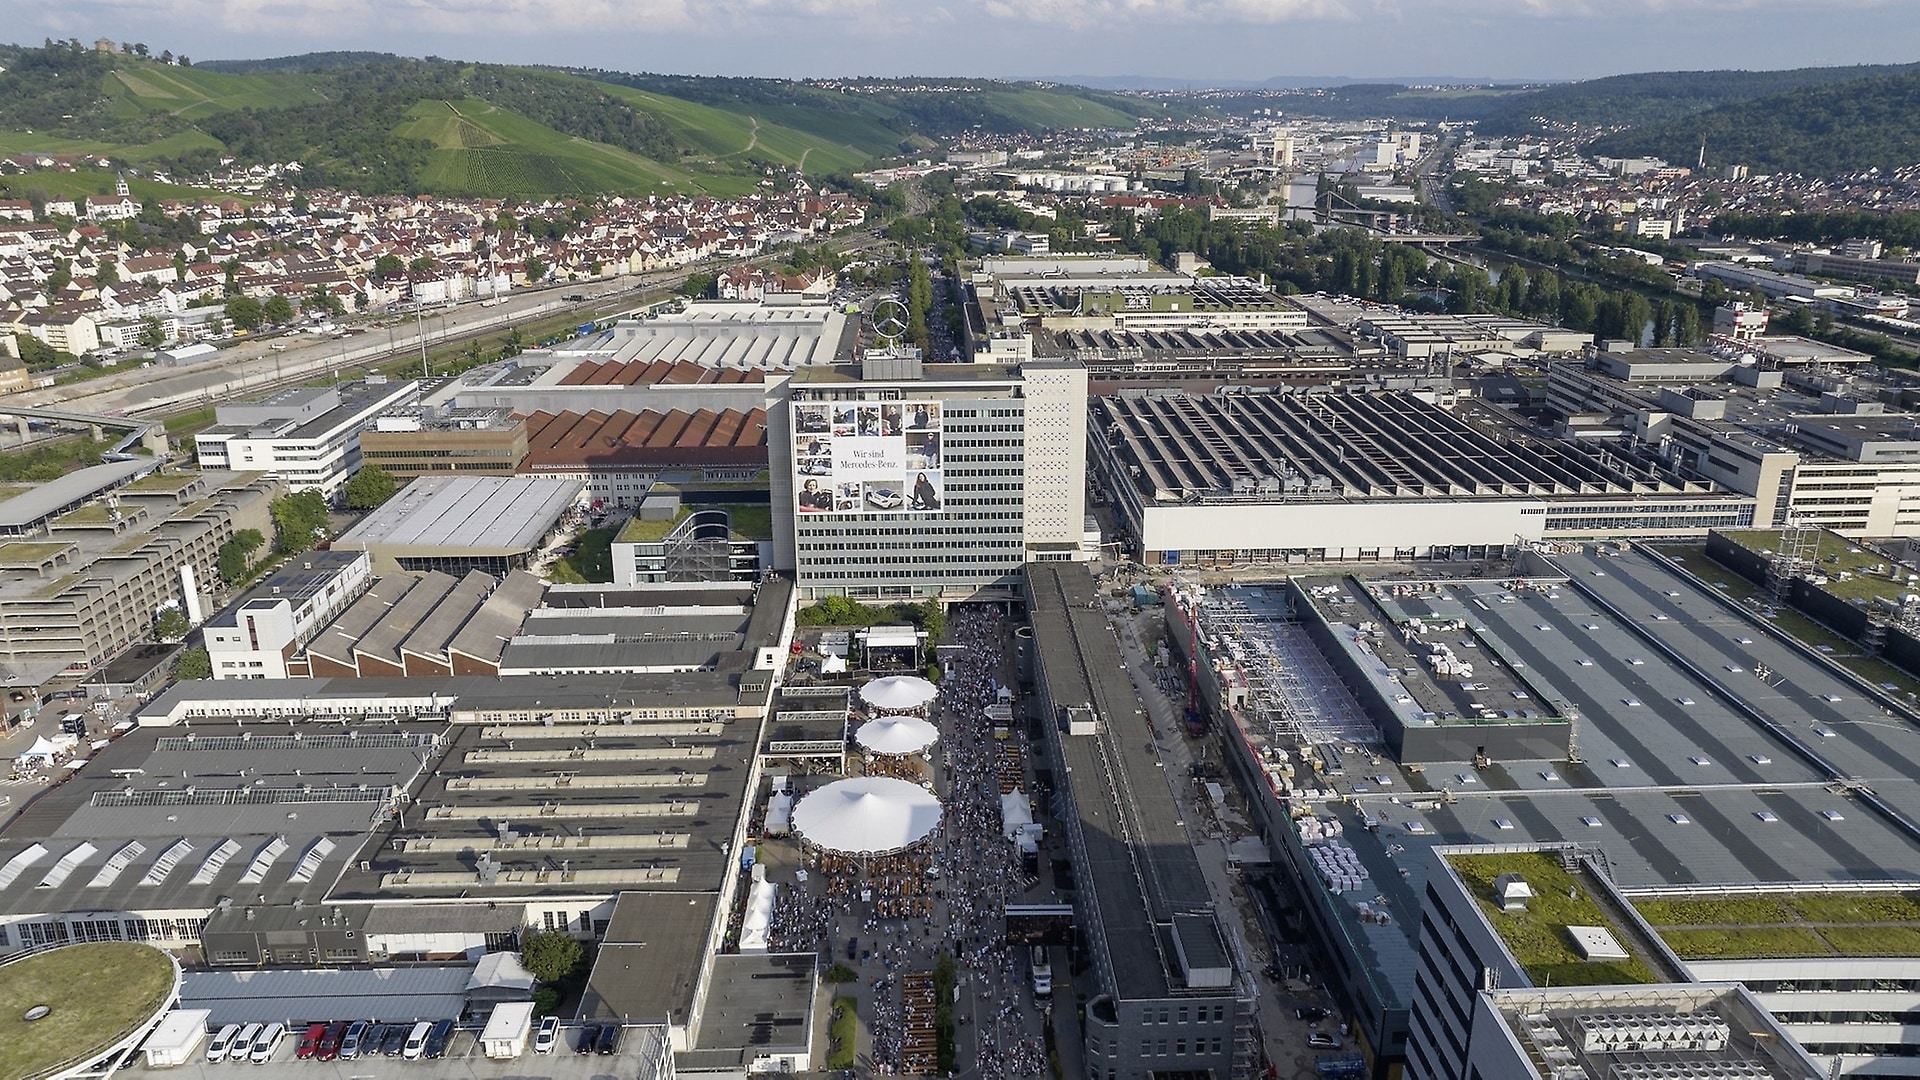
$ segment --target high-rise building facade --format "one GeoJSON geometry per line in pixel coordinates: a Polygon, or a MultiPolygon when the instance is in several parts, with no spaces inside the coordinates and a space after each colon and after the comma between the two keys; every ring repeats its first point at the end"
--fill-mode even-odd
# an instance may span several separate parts
{"type": "Polygon", "coordinates": [[[787,405],[768,410],[776,531],[792,538],[792,561],[802,599],[842,595],[864,600],[932,598],[963,599],[985,592],[1015,593],[1026,562],[1072,560],[1081,550],[1084,510],[1086,372],[1077,362],[1031,361],[1015,365],[972,364],[924,365],[910,359],[888,359],[851,367],[801,369],[787,384],[787,405]]]}

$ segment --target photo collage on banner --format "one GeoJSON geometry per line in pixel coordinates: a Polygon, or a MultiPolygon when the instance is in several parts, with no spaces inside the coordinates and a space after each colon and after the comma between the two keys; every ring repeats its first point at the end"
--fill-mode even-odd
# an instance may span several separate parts
{"type": "Polygon", "coordinates": [[[939,403],[907,401],[795,404],[793,410],[796,511],[801,514],[823,514],[938,513],[944,501],[940,446],[941,416],[939,403]]]}

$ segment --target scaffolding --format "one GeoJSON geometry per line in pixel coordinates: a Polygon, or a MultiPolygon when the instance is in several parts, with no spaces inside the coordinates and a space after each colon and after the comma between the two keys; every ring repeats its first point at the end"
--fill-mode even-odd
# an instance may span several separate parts
{"type": "Polygon", "coordinates": [[[1247,702],[1276,736],[1298,744],[1379,746],[1379,731],[1297,620],[1277,614],[1253,610],[1230,589],[1208,595],[1201,608],[1199,627],[1209,650],[1223,650],[1245,682],[1247,702]]]}
{"type": "Polygon", "coordinates": [[[1789,605],[1792,580],[1804,576],[1814,568],[1819,545],[1820,531],[1817,527],[1806,526],[1798,516],[1789,516],[1782,528],[1779,542],[1769,563],[1767,573],[1768,611],[1770,615],[1789,605]]]}

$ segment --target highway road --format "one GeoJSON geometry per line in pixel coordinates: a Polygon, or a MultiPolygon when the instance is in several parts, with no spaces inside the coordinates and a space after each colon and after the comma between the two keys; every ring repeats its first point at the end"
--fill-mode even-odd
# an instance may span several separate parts
{"type": "MultiPolygon", "coordinates": [[[[677,289],[693,274],[717,272],[738,263],[734,260],[516,292],[491,308],[471,300],[452,307],[430,307],[416,320],[413,313],[384,313],[343,321],[350,334],[344,337],[286,334],[243,341],[223,349],[215,361],[180,369],[135,367],[96,379],[0,397],[0,405],[57,406],[76,411],[123,415],[184,411],[295,382],[337,373],[352,376],[406,355],[419,356],[423,335],[429,349],[507,327],[571,312],[582,322],[633,311],[647,295],[677,289]],[[565,299],[577,295],[587,297],[582,303],[565,299]]],[[[828,241],[845,254],[884,244],[870,230],[859,230],[828,241]]],[[[776,263],[778,256],[764,256],[745,261],[760,264],[776,263]]]]}

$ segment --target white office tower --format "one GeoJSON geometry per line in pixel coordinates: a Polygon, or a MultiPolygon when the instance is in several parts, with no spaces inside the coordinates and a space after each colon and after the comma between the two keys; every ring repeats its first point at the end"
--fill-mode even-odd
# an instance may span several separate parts
{"type": "Polygon", "coordinates": [[[835,595],[881,600],[1015,595],[1026,562],[1080,559],[1085,510],[1086,370],[1075,362],[1029,361],[1019,364],[921,364],[917,357],[888,356],[857,366],[801,369],[785,384],[786,406],[768,410],[784,419],[784,433],[770,423],[777,531],[792,537],[793,565],[802,601],[835,595]]]}

